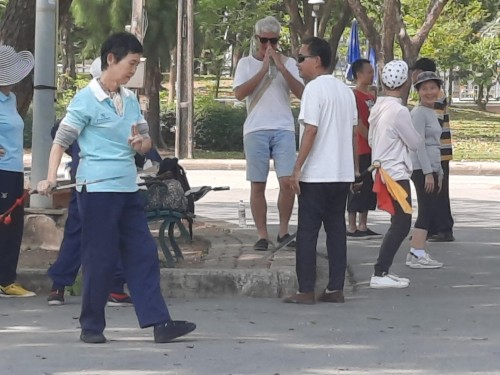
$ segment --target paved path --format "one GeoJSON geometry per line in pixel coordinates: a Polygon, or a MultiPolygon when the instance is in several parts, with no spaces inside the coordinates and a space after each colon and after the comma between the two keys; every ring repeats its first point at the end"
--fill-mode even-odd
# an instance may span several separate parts
{"type": "MultiPolygon", "coordinates": [[[[421,374],[500,374],[500,332],[498,325],[500,290],[500,176],[451,176],[452,205],[456,221],[455,231],[456,243],[430,244],[430,252],[446,266],[439,270],[410,270],[403,265],[406,243],[396,257],[393,272],[411,278],[410,288],[402,290],[371,290],[367,286],[380,241],[350,241],[348,250],[350,273],[346,286],[347,300],[344,305],[318,304],[311,306],[284,305],[278,298],[194,298],[168,299],[174,318],[194,320],[199,327],[194,334],[179,342],[163,345],[152,344],[151,330],[139,330],[132,308],[107,308],[109,344],[98,347],[78,342],[79,297],[70,297],[67,306],[47,307],[44,295],[22,300],[0,299],[0,374],[13,375],[175,375],[240,375],[421,374]]],[[[248,190],[240,172],[199,172],[189,171],[191,184],[229,184],[233,188],[230,192],[210,193],[197,204],[198,214],[237,223],[237,201],[248,198],[248,190]]],[[[269,190],[271,234],[275,235],[277,217],[275,208],[276,180],[270,179],[269,190]]],[[[209,292],[221,283],[211,284],[212,276],[204,274],[187,290],[209,292]]],[[[388,224],[388,214],[376,212],[369,217],[374,229],[384,231],[388,224]]],[[[177,283],[193,271],[175,270],[171,277],[164,276],[166,291],[177,283]]],[[[263,279],[262,267],[237,271],[263,279]]],[[[324,239],[322,234],[319,251],[324,254],[324,239]]],[[[260,291],[265,290],[270,283],[257,284],[260,291]]],[[[225,295],[236,294],[226,284],[225,295]]],[[[324,286],[324,274],[320,275],[319,288],[324,286]]],[[[324,266],[325,258],[320,254],[318,263],[324,266]]],[[[253,234],[243,231],[250,242],[253,234]]]]}

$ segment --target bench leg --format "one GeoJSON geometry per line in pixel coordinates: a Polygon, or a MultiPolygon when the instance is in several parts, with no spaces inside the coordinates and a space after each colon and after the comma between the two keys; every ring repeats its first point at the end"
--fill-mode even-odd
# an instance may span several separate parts
{"type": "Polygon", "coordinates": [[[168,236],[175,255],[177,259],[177,260],[182,259],[184,259],[182,252],[176,241],[174,234],[175,224],[177,223],[178,227],[180,223],[180,221],[171,221],[169,225],[168,232],[168,236]]]}
{"type": "Polygon", "coordinates": [[[161,225],[159,231],[159,235],[158,237],[160,245],[161,248],[166,260],[167,268],[175,268],[175,261],[171,253],[165,240],[165,231],[167,227],[176,223],[169,220],[164,220],[161,225]]]}

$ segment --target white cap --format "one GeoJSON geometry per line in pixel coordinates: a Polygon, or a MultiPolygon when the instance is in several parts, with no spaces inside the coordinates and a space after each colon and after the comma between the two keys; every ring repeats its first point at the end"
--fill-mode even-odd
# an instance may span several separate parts
{"type": "Polygon", "coordinates": [[[382,73],[382,81],[385,86],[391,89],[399,88],[401,86],[407,81],[408,77],[408,66],[406,62],[401,60],[392,60],[384,66],[382,73]]]}
{"type": "Polygon", "coordinates": [[[92,63],[90,67],[90,72],[93,78],[99,78],[101,74],[101,59],[102,58],[98,57],[92,63]]]}

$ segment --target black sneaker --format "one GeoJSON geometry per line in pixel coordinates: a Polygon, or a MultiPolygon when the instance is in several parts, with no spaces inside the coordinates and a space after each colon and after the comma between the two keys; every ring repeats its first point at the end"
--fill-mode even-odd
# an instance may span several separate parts
{"type": "Polygon", "coordinates": [[[267,251],[269,246],[269,242],[267,239],[263,238],[260,238],[254,245],[254,250],[259,251],[267,251]]]}
{"type": "Polygon", "coordinates": [[[154,339],[155,343],[167,343],[171,341],[176,338],[183,336],[195,330],[197,326],[193,323],[185,321],[168,321],[168,322],[155,325],[154,328],[154,339]]]}
{"type": "Polygon", "coordinates": [[[108,297],[107,305],[111,307],[122,307],[133,306],[133,303],[131,298],[128,294],[124,293],[110,293],[108,297]]]}
{"type": "Polygon", "coordinates": [[[90,331],[82,330],[80,337],[80,340],[86,343],[94,344],[105,343],[107,341],[105,337],[102,333],[98,333],[90,331]]]}
{"type": "Polygon", "coordinates": [[[357,231],[353,232],[346,231],[346,234],[347,238],[362,238],[363,236],[363,232],[356,230],[357,231]]]}
{"type": "Polygon", "coordinates": [[[277,236],[277,241],[279,246],[282,243],[288,243],[284,246],[286,247],[291,248],[296,248],[296,241],[292,239],[291,238],[290,234],[286,233],[283,237],[277,236]]]}
{"type": "Polygon", "coordinates": [[[48,305],[52,306],[63,305],[65,301],[64,300],[64,289],[60,290],[61,289],[57,289],[55,290],[51,290],[51,291],[47,299],[48,303],[48,305]]]}
{"type": "Polygon", "coordinates": [[[381,237],[382,235],[371,230],[368,227],[366,231],[358,231],[360,230],[356,231],[359,232],[359,236],[358,238],[368,239],[377,238],[381,237]]]}

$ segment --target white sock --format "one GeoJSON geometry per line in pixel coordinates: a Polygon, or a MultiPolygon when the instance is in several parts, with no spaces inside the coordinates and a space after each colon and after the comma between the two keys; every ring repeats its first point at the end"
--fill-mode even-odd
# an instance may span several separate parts
{"type": "Polygon", "coordinates": [[[412,247],[410,250],[410,252],[418,258],[419,258],[423,257],[426,253],[427,252],[423,249],[416,249],[412,247]]]}

